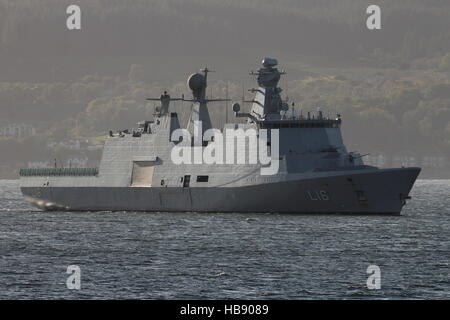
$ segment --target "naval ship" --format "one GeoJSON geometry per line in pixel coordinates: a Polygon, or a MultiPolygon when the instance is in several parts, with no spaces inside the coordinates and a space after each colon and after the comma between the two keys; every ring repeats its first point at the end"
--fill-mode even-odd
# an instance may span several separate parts
{"type": "Polygon", "coordinates": [[[316,113],[295,113],[286,100],[281,97],[282,89],[278,87],[279,80],[285,72],[277,69],[277,59],[265,58],[259,70],[251,73],[256,78],[257,86],[250,90],[254,99],[247,101],[250,112],[242,112],[240,103],[228,104],[236,119],[234,123],[227,123],[220,129],[212,128],[208,106],[210,102],[229,100],[207,98],[206,93],[208,74],[207,68],[190,76],[187,83],[193,98],[173,98],[166,92],[158,98],[148,100],[159,101],[153,119],[139,122],[137,128],[109,133],[98,168],[56,168],[20,170],[21,191],[29,203],[43,210],[76,211],[202,212],[245,213],[356,214],[400,214],[421,168],[399,168],[383,169],[363,164],[363,155],[347,151],[341,135],[342,116],[326,117],[320,110],[316,113]],[[171,101],[188,101],[192,111],[186,128],[182,128],[178,114],[170,110],[171,101]],[[268,158],[264,161],[255,161],[252,153],[268,158]],[[201,158],[208,152],[213,159],[208,162],[201,158]]]}

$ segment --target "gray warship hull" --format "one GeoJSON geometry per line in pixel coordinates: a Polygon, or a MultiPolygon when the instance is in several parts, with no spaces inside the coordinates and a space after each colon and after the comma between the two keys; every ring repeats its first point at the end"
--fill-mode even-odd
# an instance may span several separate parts
{"type": "Polygon", "coordinates": [[[169,187],[155,188],[119,187],[22,187],[22,191],[26,199],[33,205],[44,210],[79,211],[133,211],[156,212],[209,212],[264,213],[331,214],[339,213],[346,214],[399,214],[420,171],[420,168],[399,168],[400,169],[352,170],[355,172],[341,172],[327,176],[240,187],[199,187],[195,188],[169,187]]]}
{"type": "Polygon", "coordinates": [[[232,107],[236,118],[243,118],[246,122],[225,124],[222,129],[213,129],[207,104],[223,100],[206,98],[208,69],[192,75],[187,82],[194,98],[189,100],[182,98],[173,99],[165,92],[160,98],[161,106],[156,107],[153,121],[141,121],[137,129],[121,131],[115,134],[111,131],[105,143],[99,168],[51,168],[21,170],[21,189],[24,196],[31,204],[45,210],[96,211],[194,212],[329,213],[384,214],[399,214],[420,171],[416,168],[381,169],[365,165],[360,154],[347,151],[342,139],[340,115],[333,119],[324,116],[320,110],[315,116],[309,112],[304,116],[296,113],[281,96],[282,89],[277,86],[282,73],[276,68],[277,60],[268,58],[263,60],[263,67],[256,73],[258,88],[248,90],[254,93],[254,99],[242,102],[251,103],[250,113],[240,112],[240,105],[236,103],[232,107]],[[187,126],[182,126],[177,114],[169,111],[169,103],[174,100],[191,103],[191,115],[187,126]]]}

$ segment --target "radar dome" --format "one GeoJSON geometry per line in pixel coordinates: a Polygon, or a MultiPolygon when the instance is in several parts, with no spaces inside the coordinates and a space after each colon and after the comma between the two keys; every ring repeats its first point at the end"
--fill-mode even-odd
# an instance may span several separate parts
{"type": "Polygon", "coordinates": [[[267,58],[267,57],[263,59],[262,63],[265,68],[272,68],[278,65],[278,63],[277,59],[271,58],[267,58]]]}
{"type": "Polygon", "coordinates": [[[206,81],[205,77],[202,74],[196,73],[190,76],[188,80],[188,85],[191,90],[195,92],[198,91],[202,90],[205,86],[206,85],[206,81]]]}

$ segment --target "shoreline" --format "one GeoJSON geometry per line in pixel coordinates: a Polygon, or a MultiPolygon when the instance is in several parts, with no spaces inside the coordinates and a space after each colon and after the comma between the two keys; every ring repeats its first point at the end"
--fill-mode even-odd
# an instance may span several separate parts
{"type": "MultiPolygon", "coordinates": [[[[415,181],[450,181],[450,177],[446,177],[444,178],[419,178],[415,181]]],[[[0,177],[0,181],[20,182],[19,181],[21,180],[19,179],[4,178],[0,177]]]]}

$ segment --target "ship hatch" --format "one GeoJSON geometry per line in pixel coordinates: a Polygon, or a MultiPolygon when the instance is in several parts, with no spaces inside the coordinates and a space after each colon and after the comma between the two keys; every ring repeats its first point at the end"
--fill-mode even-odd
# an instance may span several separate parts
{"type": "Polygon", "coordinates": [[[183,186],[184,188],[188,188],[190,185],[190,180],[191,176],[189,175],[185,175],[184,178],[183,186]]]}
{"type": "Polygon", "coordinates": [[[153,178],[154,169],[157,161],[134,161],[133,166],[131,186],[134,187],[151,187],[153,178]]]}

